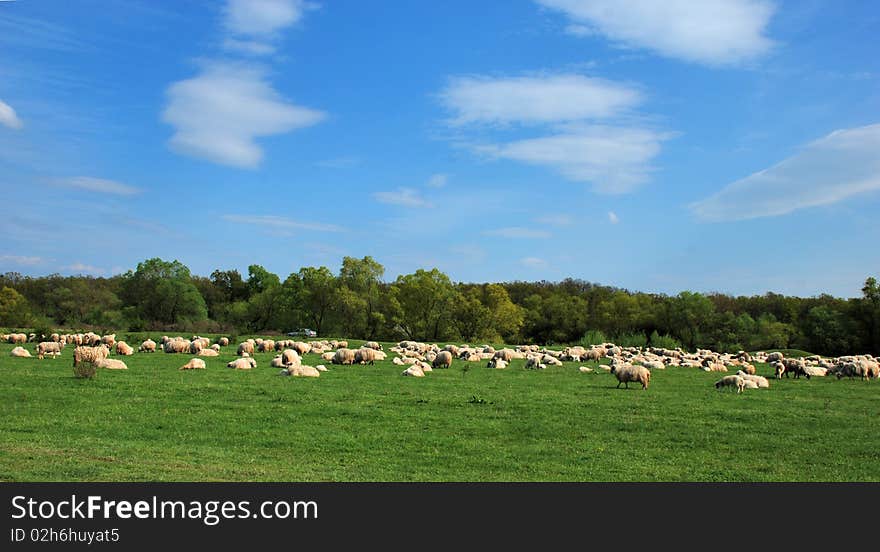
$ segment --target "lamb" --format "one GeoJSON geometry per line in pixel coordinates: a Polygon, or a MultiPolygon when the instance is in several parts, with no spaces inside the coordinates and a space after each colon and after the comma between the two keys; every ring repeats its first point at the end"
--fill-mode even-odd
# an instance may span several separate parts
{"type": "Polygon", "coordinates": [[[50,342],[41,342],[36,346],[35,351],[37,354],[37,358],[43,359],[45,354],[50,354],[54,356],[56,355],[60,355],[64,345],[58,342],[48,341],[50,342]]]}
{"type": "Polygon", "coordinates": [[[206,369],[206,364],[204,360],[197,358],[193,358],[179,369],[180,370],[205,369],[206,369]]]}
{"type": "Polygon", "coordinates": [[[140,352],[155,352],[157,346],[156,342],[155,342],[150,339],[146,339],[148,340],[143,341],[138,350],[140,352]]]}
{"type": "Polygon", "coordinates": [[[333,364],[348,365],[353,364],[355,357],[355,351],[345,348],[341,348],[336,351],[331,361],[333,364]]]}
{"type": "Polygon", "coordinates": [[[128,370],[127,366],[122,360],[106,358],[102,358],[97,360],[94,363],[97,368],[101,368],[117,370],[128,370]]]}
{"type": "Polygon", "coordinates": [[[239,344],[237,351],[237,355],[241,356],[245,353],[252,354],[254,353],[254,345],[251,341],[246,341],[239,344]]]}
{"type": "Polygon", "coordinates": [[[24,347],[18,346],[10,351],[10,356],[16,357],[29,358],[32,356],[24,347]]]}
{"type": "Polygon", "coordinates": [[[227,363],[227,367],[238,370],[249,370],[256,367],[256,360],[250,357],[243,357],[227,363]]]}
{"type": "Polygon", "coordinates": [[[433,368],[451,368],[453,359],[452,353],[448,351],[440,351],[430,365],[433,368]]]}
{"type": "Polygon", "coordinates": [[[116,343],[116,354],[124,356],[130,356],[134,355],[134,349],[130,346],[124,341],[120,341],[116,343]]]}
{"type": "Polygon", "coordinates": [[[525,367],[527,369],[542,369],[546,367],[546,365],[541,363],[541,357],[533,355],[529,355],[526,360],[525,367]]]}
{"type": "Polygon", "coordinates": [[[651,372],[647,368],[640,366],[635,366],[627,364],[618,365],[618,364],[611,365],[611,373],[615,375],[618,381],[617,389],[623,382],[628,389],[628,382],[636,382],[641,383],[643,391],[647,389],[651,378],[651,372]]]}
{"type": "Polygon", "coordinates": [[[741,377],[737,375],[732,375],[726,376],[716,382],[715,385],[716,389],[719,389],[723,387],[731,387],[735,388],[737,393],[742,393],[745,387],[745,380],[741,377]]]}

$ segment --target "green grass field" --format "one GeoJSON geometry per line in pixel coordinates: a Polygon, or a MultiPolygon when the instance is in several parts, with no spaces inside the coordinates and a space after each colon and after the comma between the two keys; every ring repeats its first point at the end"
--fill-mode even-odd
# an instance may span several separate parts
{"type": "MultiPolygon", "coordinates": [[[[260,366],[251,372],[227,369],[224,364],[235,357],[233,344],[218,358],[206,358],[208,370],[177,371],[191,356],[159,353],[124,357],[129,371],[100,370],[92,381],[74,378],[70,346],[59,359],[11,358],[12,344],[0,344],[0,481],[880,481],[878,414],[880,410],[880,382],[826,378],[774,380],[768,366],[758,365],[759,374],[772,377],[770,390],[748,390],[741,395],[713,388],[720,375],[682,367],[655,371],[649,390],[615,388],[617,379],[607,373],[580,374],[575,362],[541,371],[526,371],[521,360],[504,370],[485,369],[485,364],[456,361],[450,370],[436,370],[423,378],[401,377],[402,368],[387,361],[371,366],[332,366],[319,378],[283,378],[269,364],[272,354],[255,354],[260,366]]],[[[313,354],[303,360],[312,365],[323,363],[313,354]]]]}

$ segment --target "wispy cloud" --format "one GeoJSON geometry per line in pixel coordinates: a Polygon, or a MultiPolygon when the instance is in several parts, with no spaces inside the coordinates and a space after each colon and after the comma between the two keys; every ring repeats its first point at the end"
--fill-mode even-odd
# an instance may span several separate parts
{"type": "Polygon", "coordinates": [[[0,20],[0,44],[27,49],[38,49],[62,51],[79,51],[87,49],[86,43],[71,30],[66,27],[42,19],[4,13],[0,20]]]}
{"type": "Polygon", "coordinates": [[[799,209],[835,203],[855,195],[880,190],[880,123],[856,128],[837,130],[803,147],[800,152],[771,167],[729,184],[710,197],[691,204],[690,208],[699,220],[711,222],[732,221],[787,214],[799,209]]]}
{"type": "Polygon", "coordinates": [[[562,75],[494,78],[481,76],[453,78],[448,86],[441,92],[440,97],[446,108],[453,113],[451,125],[479,124],[536,124],[557,123],[576,120],[606,118],[619,115],[641,102],[641,95],[635,88],[610,81],[573,74],[562,75]]]}
{"type": "Polygon", "coordinates": [[[653,170],[651,162],[661,149],[661,143],[671,135],[647,129],[592,125],[587,125],[564,133],[543,137],[474,147],[475,151],[496,159],[507,159],[550,168],[555,170],[569,180],[592,183],[595,192],[610,194],[628,193],[647,181],[653,170]]]}
{"type": "Polygon", "coordinates": [[[223,41],[223,46],[226,50],[253,56],[262,56],[272,54],[277,50],[273,45],[264,42],[249,40],[243,40],[228,38],[223,41]]]}
{"type": "Polygon", "coordinates": [[[434,174],[428,179],[427,186],[431,188],[442,188],[446,186],[448,181],[448,175],[444,174],[434,174]]]}
{"type": "Polygon", "coordinates": [[[654,50],[664,56],[710,65],[733,64],[756,58],[770,50],[775,43],[764,34],[775,11],[774,3],[768,0],[668,0],[661,2],[654,0],[534,0],[541,6],[564,13],[573,23],[566,28],[568,33],[578,35],[600,34],[624,46],[654,50]]]}
{"type": "Polygon", "coordinates": [[[224,221],[240,224],[246,224],[266,227],[272,229],[284,229],[288,230],[293,229],[328,232],[341,232],[346,229],[337,225],[331,224],[298,221],[279,216],[269,215],[244,215],[228,214],[221,217],[224,221]]]}
{"type": "Polygon", "coordinates": [[[163,120],[176,128],[169,144],[174,151],[226,165],[247,168],[257,167],[262,162],[263,152],[255,140],[259,137],[281,134],[317,124],[325,117],[324,113],[287,102],[267,81],[265,71],[254,66],[230,62],[214,62],[206,65],[202,73],[193,78],[174,83],[167,90],[168,103],[162,115],[163,120]]]}
{"type": "Polygon", "coordinates": [[[58,187],[72,188],[106,194],[129,196],[141,193],[141,189],[116,181],[98,178],[81,176],[75,177],[63,178],[51,180],[51,184],[58,187]]]}
{"type": "Polygon", "coordinates": [[[526,257],[520,259],[520,264],[530,268],[534,268],[536,269],[541,268],[545,268],[548,264],[546,260],[536,257],[526,257]]]}
{"type": "Polygon", "coordinates": [[[23,124],[12,107],[0,99],[0,124],[15,130],[22,129],[23,124]]]}
{"type": "Polygon", "coordinates": [[[431,203],[419,194],[419,192],[410,188],[399,188],[395,191],[387,191],[377,192],[373,194],[374,199],[382,203],[417,208],[425,208],[432,207],[431,203]]]}
{"type": "Polygon", "coordinates": [[[498,229],[488,230],[483,232],[484,235],[515,239],[546,239],[551,237],[551,233],[547,231],[522,227],[507,227],[498,229]]]}
{"type": "Polygon", "coordinates": [[[0,264],[11,264],[23,266],[33,266],[42,264],[46,261],[43,258],[36,256],[1,255],[0,256],[0,264]]]}
{"type": "Polygon", "coordinates": [[[108,273],[106,269],[86,264],[79,262],[77,262],[70,265],[62,267],[65,270],[77,274],[91,275],[98,276],[102,276],[108,273]]]}
{"type": "Polygon", "coordinates": [[[224,25],[227,30],[234,34],[254,36],[271,36],[284,28],[294,24],[301,20],[309,4],[302,0],[228,0],[224,9],[224,25]]]}
{"type": "Polygon", "coordinates": [[[610,210],[607,214],[608,220],[610,224],[617,224],[619,223],[619,219],[618,215],[614,212],[610,210]]]}

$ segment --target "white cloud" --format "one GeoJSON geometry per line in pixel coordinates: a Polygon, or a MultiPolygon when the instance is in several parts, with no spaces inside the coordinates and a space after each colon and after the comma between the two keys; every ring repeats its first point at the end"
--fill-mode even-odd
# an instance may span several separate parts
{"type": "Polygon", "coordinates": [[[442,188],[446,186],[448,179],[448,175],[444,174],[433,174],[429,179],[426,186],[433,188],[442,188]]]}
{"type": "Polygon", "coordinates": [[[77,274],[84,274],[98,276],[106,275],[107,270],[102,268],[78,262],[61,268],[77,274]]]}
{"type": "Polygon", "coordinates": [[[627,46],[654,50],[665,56],[712,65],[738,63],[765,54],[773,45],[773,41],[765,36],[766,28],[775,11],[774,3],[766,0],[534,0],[543,6],[565,13],[582,35],[588,31],[579,27],[587,27],[611,40],[627,46]]]}
{"type": "Polygon", "coordinates": [[[419,207],[432,207],[432,204],[420,195],[417,191],[410,188],[398,188],[397,191],[389,191],[377,192],[373,194],[374,199],[382,203],[418,208],[419,207]]]}
{"type": "Polygon", "coordinates": [[[619,222],[619,218],[614,211],[609,211],[607,214],[609,223],[612,224],[618,224],[619,222]]]}
{"type": "Polygon", "coordinates": [[[651,162],[660,150],[661,142],[669,136],[647,129],[606,126],[582,126],[563,133],[550,136],[476,147],[475,150],[494,158],[507,159],[552,168],[570,180],[592,183],[595,192],[613,194],[630,192],[648,180],[652,169],[651,162]]]}
{"type": "Polygon", "coordinates": [[[547,262],[543,259],[535,257],[526,257],[520,259],[520,263],[525,266],[531,268],[543,268],[547,266],[547,262]]]}
{"type": "Polygon", "coordinates": [[[141,193],[140,189],[117,181],[83,176],[63,178],[51,180],[51,184],[56,186],[84,190],[97,193],[127,196],[135,195],[141,193]]]}
{"type": "Polygon", "coordinates": [[[220,217],[228,222],[253,225],[262,226],[272,229],[283,230],[297,229],[314,231],[333,232],[341,232],[345,229],[337,225],[329,224],[297,221],[283,217],[271,215],[242,215],[228,214],[220,217]]]}
{"type": "Polygon", "coordinates": [[[239,35],[258,36],[272,35],[284,28],[294,24],[302,18],[309,5],[301,0],[228,0],[224,12],[224,25],[229,32],[239,35]]]}
{"type": "Polygon", "coordinates": [[[500,124],[545,124],[587,119],[606,118],[621,114],[641,102],[641,94],[634,88],[602,79],[571,74],[543,77],[518,77],[496,78],[482,76],[455,78],[440,95],[442,103],[455,114],[450,124],[459,125],[477,123],[500,124]]]}
{"type": "Polygon", "coordinates": [[[231,38],[227,38],[223,43],[224,49],[231,51],[254,56],[269,55],[276,51],[275,47],[265,42],[249,40],[240,40],[231,38]]]}
{"type": "Polygon", "coordinates": [[[0,124],[16,130],[21,129],[23,124],[13,108],[2,100],[0,100],[0,124]]]}
{"type": "Polygon", "coordinates": [[[0,263],[7,263],[24,266],[33,266],[41,264],[45,262],[43,258],[35,256],[0,255],[0,263]]]}
{"type": "Polygon", "coordinates": [[[783,215],[799,209],[834,203],[855,195],[880,190],[880,123],[856,128],[838,130],[803,147],[801,151],[771,167],[729,184],[713,195],[689,206],[699,220],[714,222],[749,219],[760,217],[783,215]]]}
{"type": "Polygon", "coordinates": [[[246,168],[258,167],[263,157],[263,152],[255,140],[259,137],[280,134],[317,124],[325,117],[324,113],[287,102],[268,82],[262,70],[253,66],[226,62],[216,62],[207,65],[201,74],[193,78],[174,83],[167,89],[168,103],[162,117],[164,121],[174,126],[176,130],[170,141],[170,147],[177,152],[222,164],[246,168]]]}
{"type": "Polygon", "coordinates": [[[483,235],[515,239],[544,239],[552,237],[550,233],[544,230],[539,230],[521,227],[506,227],[497,229],[484,231],[483,235]]]}

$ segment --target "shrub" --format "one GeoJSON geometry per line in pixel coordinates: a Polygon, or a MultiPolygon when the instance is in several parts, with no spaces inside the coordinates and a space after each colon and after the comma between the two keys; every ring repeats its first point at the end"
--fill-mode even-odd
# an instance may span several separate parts
{"type": "Polygon", "coordinates": [[[79,378],[85,378],[90,379],[96,377],[97,369],[94,363],[87,361],[82,361],[78,363],[75,363],[73,368],[75,376],[79,378]]]}
{"type": "Polygon", "coordinates": [[[613,341],[617,345],[624,347],[644,347],[647,345],[648,339],[644,332],[636,332],[632,333],[626,333],[616,336],[613,341]]]}
{"type": "Polygon", "coordinates": [[[593,345],[597,345],[608,342],[608,340],[603,332],[596,330],[590,330],[582,337],[578,343],[578,345],[588,348],[593,345]]]}
{"type": "Polygon", "coordinates": [[[652,347],[664,348],[669,349],[673,349],[681,347],[681,343],[673,337],[667,334],[660,336],[656,330],[650,336],[649,342],[652,347]]]}

